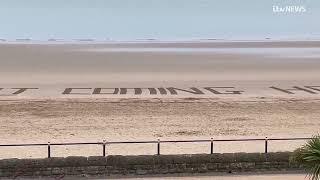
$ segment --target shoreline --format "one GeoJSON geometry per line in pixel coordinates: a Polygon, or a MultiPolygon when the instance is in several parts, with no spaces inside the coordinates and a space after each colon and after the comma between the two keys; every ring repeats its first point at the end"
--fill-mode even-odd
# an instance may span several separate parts
{"type": "Polygon", "coordinates": [[[228,43],[237,42],[244,42],[242,43],[249,42],[318,42],[320,41],[320,37],[318,38],[295,38],[297,39],[292,38],[274,39],[270,38],[254,39],[212,39],[201,39],[179,40],[163,40],[157,39],[151,40],[145,39],[139,40],[141,39],[131,40],[110,40],[88,39],[60,39],[52,40],[48,39],[48,40],[19,39],[14,40],[10,39],[0,39],[0,45],[5,44],[10,44],[17,45],[21,44],[48,45],[54,45],[65,44],[67,45],[96,44],[141,44],[145,43],[152,44],[164,44],[169,43],[167,44],[184,43],[190,44],[195,43],[219,43],[230,42],[228,43]]]}

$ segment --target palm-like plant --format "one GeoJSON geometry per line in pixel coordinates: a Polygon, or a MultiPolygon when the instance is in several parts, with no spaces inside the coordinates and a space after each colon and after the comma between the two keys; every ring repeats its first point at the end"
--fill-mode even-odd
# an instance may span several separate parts
{"type": "Polygon", "coordinates": [[[305,167],[308,173],[309,178],[312,180],[319,180],[320,178],[320,135],[317,135],[312,139],[308,141],[305,145],[295,151],[294,156],[294,160],[305,167]]]}

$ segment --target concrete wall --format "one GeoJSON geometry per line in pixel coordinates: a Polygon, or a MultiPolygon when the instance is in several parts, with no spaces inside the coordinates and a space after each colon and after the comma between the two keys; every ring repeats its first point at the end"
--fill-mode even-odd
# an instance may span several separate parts
{"type": "Polygon", "coordinates": [[[62,176],[66,175],[87,176],[102,176],[139,175],[157,174],[180,173],[196,173],[242,171],[266,171],[270,170],[274,171],[281,170],[297,170],[302,169],[297,165],[289,162],[289,157],[291,153],[287,152],[280,152],[278,153],[269,153],[267,155],[260,153],[235,153],[213,154],[173,155],[152,155],[132,156],[82,157],[76,157],[36,159],[6,159],[0,160],[0,177],[11,177],[38,176],[62,176]]]}

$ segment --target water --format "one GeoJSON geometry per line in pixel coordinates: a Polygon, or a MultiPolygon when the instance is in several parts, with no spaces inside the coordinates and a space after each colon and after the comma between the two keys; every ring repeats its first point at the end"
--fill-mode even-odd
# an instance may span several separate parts
{"type": "Polygon", "coordinates": [[[118,48],[100,48],[94,47],[96,48],[80,49],[73,50],[75,51],[101,52],[99,53],[107,52],[135,52],[139,53],[145,52],[149,52],[176,53],[184,53],[189,54],[187,53],[196,54],[194,53],[203,54],[211,54],[209,53],[216,54],[246,54],[259,55],[279,57],[290,58],[320,58],[320,48],[202,48],[196,47],[198,48],[174,48],[168,47],[162,48],[146,47],[148,48],[143,47],[135,48],[134,47],[126,48],[116,47],[118,48]]]}
{"type": "Polygon", "coordinates": [[[237,0],[149,0],[57,0],[53,1],[49,0],[30,0],[26,1],[14,0],[1,0],[0,9],[0,23],[1,21],[0,39],[10,40],[14,40],[18,38],[29,38],[35,40],[46,40],[52,38],[58,38],[70,40],[82,38],[89,38],[101,40],[135,40],[139,39],[176,40],[209,39],[207,38],[230,39],[254,39],[277,38],[294,38],[311,39],[320,37],[320,23],[318,23],[318,17],[320,17],[320,1],[316,0],[245,0],[241,1],[237,0]],[[273,12],[273,6],[302,6],[307,10],[304,12],[282,13],[277,13],[273,12]]]}

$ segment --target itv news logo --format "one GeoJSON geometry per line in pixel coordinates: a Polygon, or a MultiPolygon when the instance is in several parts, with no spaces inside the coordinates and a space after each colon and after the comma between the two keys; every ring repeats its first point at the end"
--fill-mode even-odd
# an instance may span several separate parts
{"type": "Polygon", "coordinates": [[[284,6],[275,5],[272,7],[273,13],[282,14],[296,14],[303,13],[307,12],[307,8],[304,6],[298,6],[296,5],[284,6]]]}

